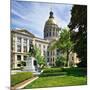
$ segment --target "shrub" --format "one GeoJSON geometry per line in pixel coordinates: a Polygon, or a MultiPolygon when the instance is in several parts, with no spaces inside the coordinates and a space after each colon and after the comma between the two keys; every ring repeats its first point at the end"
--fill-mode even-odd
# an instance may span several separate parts
{"type": "Polygon", "coordinates": [[[52,73],[43,73],[39,76],[41,77],[54,76],[66,75],[66,72],[55,72],[57,73],[54,72],[52,73]]]}
{"type": "Polygon", "coordinates": [[[62,68],[49,68],[47,69],[46,69],[42,72],[45,73],[50,73],[61,72],[62,70],[62,68]]]}
{"type": "Polygon", "coordinates": [[[57,56],[56,62],[55,62],[57,67],[63,67],[65,64],[66,60],[64,56],[59,56],[58,58],[57,56]]]}
{"type": "Polygon", "coordinates": [[[87,75],[87,69],[85,68],[47,68],[49,69],[45,69],[41,75],[40,76],[40,77],[47,76],[51,76],[64,75],[69,75],[78,76],[82,76],[87,75]]]}
{"type": "Polygon", "coordinates": [[[40,77],[49,76],[57,76],[62,75],[66,75],[66,72],[61,71],[64,69],[60,68],[48,68],[46,69],[45,69],[41,75],[40,76],[40,77]]]}
{"type": "Polygon", "coordinates": [[[19,72],[19,73],[12,75],[11,76],[11,86],[13,86],[25,80],[33,77],[33,74],[30,72],[19,72]]]}
{"type": "Polygon", "coordinates": [[[62,69],[65,73],[66,71],[68,75],[79,75],[79,76],[83,75],[87,75],[87,69],[85,68],[80,68],[76,67],[78,68],[62,68],[62,69]]]}

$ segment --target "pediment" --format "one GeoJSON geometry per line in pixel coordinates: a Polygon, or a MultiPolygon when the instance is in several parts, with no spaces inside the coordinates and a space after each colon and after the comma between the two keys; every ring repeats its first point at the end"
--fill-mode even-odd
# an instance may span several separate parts
{"type": "Polygon", "coordinates": [[[18,33],[26,35],[33,37],[35,37],[34,34],[33,34],[30,32],[26,30],[16,30],[18,33]]]}

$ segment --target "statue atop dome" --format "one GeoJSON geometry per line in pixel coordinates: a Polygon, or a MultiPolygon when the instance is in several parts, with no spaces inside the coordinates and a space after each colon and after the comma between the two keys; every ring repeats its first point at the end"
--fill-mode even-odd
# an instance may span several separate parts
{"type": "Polygon", "coordinates": [[[55,18],[53,16],[53,12],[51,11],[50,10],[50,14],[49,18],[55,18]]]}

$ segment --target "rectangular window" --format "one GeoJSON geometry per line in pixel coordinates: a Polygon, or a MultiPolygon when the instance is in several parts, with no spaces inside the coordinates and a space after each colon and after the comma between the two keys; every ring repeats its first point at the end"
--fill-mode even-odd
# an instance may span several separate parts
{"type": "Polygon", "coordinates": [[[49,58],[47,58],[47,62],[49,62],[49,58]]]}
{"type": "Polygon", "coordinates": [[[53,32],[53,37],[54,35],[54,30],[53,32]]]}
{"type": "Polygon", "coordinates": [[[54,61],[54,56],[53,58],[53,63],[54,61]]]}
{"type": "Polygon", "coordinates": [[[27,46],[23,46],[23,52],[27,52],[27,46]]]}
{"type": "Polygon", "coordinates": [[[52,50],[51,52],[51,57],[52,55],[52,50]]]}
{"type": "Polygon", "coordinates": [[[17,55],[17,60],[21,60],[21,55],[17,55]]]}
{"type": "Polygon", "coordinates": [[[17,52],[21,52],[21,45],[17,45],[17,52]]]}
{"type": "Polygon", "coordinates": [[[49,32],[49,36],[51,36],[51,32],[49,32]]]}
{"type": "Polygon", "coordinates": [[[47,36],[48,38],[48,34],[47,32],[47,36]]]}
{"type": "Polygon", "coordinates": [[[17,43],[20,44],[21,44],[21,37],[17,37],[17,43]]]}
{"type": "Polygon", "coordinates": [[[27,44],[27,39],[24,39],[23,43],[25,47],[27,44]]]}
{"type": "Polygon", "coordinates": [[[22,57],[25,59],[23,60],[27,60],[27,56],[22,57]]]}
{"type": "Polygon", "coordinates": [[[44,50],[43,53],[44,57],[46,55],[44,50]]]}
{"type": "Polygon", "coordinates": [[[45,49],[45,45],[43,45],[44,50],[45,49]]]}
{"type": "Polygon", "coordinates": [[[32,40],[29,40],[29,45],[32,44],[32,40]]]}
{"type": "Polygon", "coordinates": [[[47,56],[49,56],[49,51],[47,51],[47,56]]]}

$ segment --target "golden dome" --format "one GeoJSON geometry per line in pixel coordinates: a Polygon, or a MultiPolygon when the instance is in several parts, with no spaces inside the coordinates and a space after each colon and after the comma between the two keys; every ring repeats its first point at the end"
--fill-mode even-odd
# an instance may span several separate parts
{"type": "Polygon", "coordinates": [[[46,25],[48,25],[57,24],[53,16],[53,12],[51,11],[50,10],[50,15],[48,20],[46,21],[46,25]]]}
{"type": "Polygon", "coordinates": [[[57,24],[54,18],[49,18],[46,22],[46,24],[51,25],[49,24],[53,25],[51,24],[57,24]]]}

